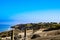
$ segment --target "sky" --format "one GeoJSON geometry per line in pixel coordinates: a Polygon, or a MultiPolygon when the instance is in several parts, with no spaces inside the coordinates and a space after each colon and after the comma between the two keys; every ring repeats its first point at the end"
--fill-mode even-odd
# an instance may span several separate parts
{"type": "Polygon", "coordinates": [[[60,0],[0,0],[0,32],[10,30],[11,28],[10,27],[14,25],[19,24],[32,23],[45,22],[60,22],[60,0]]]}

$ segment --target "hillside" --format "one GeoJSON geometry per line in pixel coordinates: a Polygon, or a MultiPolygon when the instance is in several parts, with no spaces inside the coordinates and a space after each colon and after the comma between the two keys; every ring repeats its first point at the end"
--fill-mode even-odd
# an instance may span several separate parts
{"type": "Polygon", "coordinates": [[[40,33],[39,34],[39,30],[36,34],[38,34],[40,35],[40,37],[37,37],[33,39],[30,40],[60,40],[60,28],[59,30],[55,30],[49,31],[45,32],[47,31],[40,33]]]}
{"type": "Polygon", "coordinates": [[[49,36],[45,37],[41,37],[34,39],[31,40],[60,40],[60,35],[56,35],[58,36],[54,36],[48,37],[49,36]]]}
{"type": "MultiPolygon", "coordinates": [[[[53,22],[49,23],[50,22],[46,23],[34,23],[22,24],[18,24],[10,27],[14,29],[14,36],[17,36],[17,38],[22,40],[23,38],[24,40],[24,34],[26,36],[26,40],[60,40],[60,23],[53,22]],[[21,39],[20,37],[21,35],[21,39]]],[[[0,35],[0,37],[4,38],[9,37],[11,37],[12,33],[11,34],[11,30],[9,31],[1,32],[0,35]]]]}

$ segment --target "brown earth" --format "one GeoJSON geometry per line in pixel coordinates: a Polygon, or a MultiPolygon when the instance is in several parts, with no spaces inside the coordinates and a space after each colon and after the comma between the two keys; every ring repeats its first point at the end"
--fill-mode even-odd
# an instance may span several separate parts
{"type": "MultiPolygon", "coordinates": [[[[52,30],[52,31],[46,31],[46,32],[39,33],[40,35],[45,35],[45,36],[38,37],[30,40],[60,40],[60,30],[52,30]]],[[[38,33],[37,34],[38,34],[38,33]]]]}
{"type": "Polygon", "coordinates": [[[45,37],[41,37],[33,39],[30,40],[60,40],[60,35],[57,36],[53,36],[47,37],[49,36],[45,37]]]}

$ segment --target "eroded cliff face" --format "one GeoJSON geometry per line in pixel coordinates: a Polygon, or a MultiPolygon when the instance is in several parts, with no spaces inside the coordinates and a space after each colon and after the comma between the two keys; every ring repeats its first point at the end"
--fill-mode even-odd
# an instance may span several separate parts
{"type": "Polygon", "coordinates": [[[49,31],[42,31],[41,33],[39,29],[37,32],[33,33],[35,34],[39,34],[41,37],[46,36],[51,36],[60,35],[60,28],[59,30],[55,30],[49,31]]]}
{"type": "MultiPolygon", "coordinates": [[[[38,30],[33,33],[33,30],[26,30],[26,40],[60,40],[60,29],[58,30],[45,31],[43,31],[47,29],[40,29],[38,30]]],[[[17,33],[13,35],[17,35],[15,37],[19,40],[23,40],[24,38],[24,32],[18,31],[18,30],[14,32],[17,33]]],[[[10,38],[9,37],[5,37],[1,39],[5,40],[4,39],[6,40],[6,38],[10,40],[10,38]]]]}
{"type": "Polygon", "coordinates": [[[35,34],[39,34],[40,36],[40,37],[33,39],[30,40],[60,40],[60,29],[58,30],[46,31],[38,32],[40,31],[39,29],[36,33],[35,31],[35,34]]]}
{"type": "MultiPolygon", "coordinates": [[[[37,39],[43,40],[46,39],[46,40],[53,40],[55,37],[56,39],[60,37],[60,29],[59,30],[52,30],[52,31],[43,31],[44,29],[37,30],[34,34],[32,30],[29,31],[27,31],[27,33],[26,33],[27,35],[26,35],[26,40],[35,40],[36,39],[37,40],[37,39]],[[39,35],[39,36],[36,36],[36,35],[39,35]],[[32,38],[32,37],[34,37],[32,38]],[[35,35],[35,36],[34,35],[35,35]],[[36,36],[36,37],[35,36],[36,36]]],[[[19,35],[21,35],[23,40],[24,39],[24,33],[19,33],[19,35]]]]}
{"type": "Polygon", "coordinates": [[[54,36],[48,37],[49,36],[45,37],[40,37],[33,39],[30,40],[60,40],[60,35],[56,35],[58,36],[54,36]]]}

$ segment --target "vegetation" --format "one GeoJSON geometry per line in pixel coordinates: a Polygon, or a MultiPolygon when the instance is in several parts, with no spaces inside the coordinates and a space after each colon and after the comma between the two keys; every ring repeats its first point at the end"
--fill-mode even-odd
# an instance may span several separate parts
{"type": "MultiPolygon", "coordinates": [[[[18,24],[11,27],[11,28],[18,29],[24,32],[25,33],[24,36],[25,40],[26,38],[26,30],[33,30],[33,34],[32,39],[37,38],[35,37],[40,37],[38,35],[34,35],[35,32],[40,29],[45,29],[45,28],[47,29],[43,31],[47,31],[60,29],[60,23],[52,22],[48,23],[50,22],[45,23],[47,22],[42,23],[44,22],[39,22],[41,23],[34,23],[22,24],[18,24]]],[[[1,32],[0,35],[2,37],[11,36],[11,31],[7,32],[9,31],[5,32],[1,32]]],[[[16,34],[18,31],[16,32],[15,30],[16,34]]],[[[60,34],[59,32],[58,34],[60,34]]],[[[20,32],[20,31],[19,30],[19,32],[20,32]]],[[[0,39],[1,40],[1,37],[0,39]]]]}
{"type": "Polygon", "coordinates": [[[17,28],[21,30],[24,30],[25,26],[27,30],[32,29],[35,31],[36,30],[38,30],[42,28],[47,28],[52,30],[53,29],[60,29],[60,23],[52,22],[48,23],[50,22],[45,23],[47,22],[42,23],[43,22],[38,23],[33,23],[23,24],[19,24],[11,27],[16,29],[17,29],[17,28]]]}
{"type": "Polygon", "coordinates": [[[31,39],[34,39],[39,37],[41,36],[37,34],[33,34],[35,35],[32,35],[31,39]]]}

